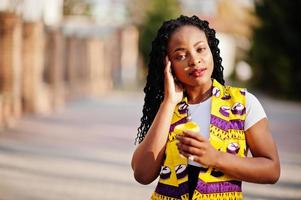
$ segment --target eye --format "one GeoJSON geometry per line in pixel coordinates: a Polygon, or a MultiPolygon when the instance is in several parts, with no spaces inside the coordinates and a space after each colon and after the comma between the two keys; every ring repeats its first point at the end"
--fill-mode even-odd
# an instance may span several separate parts
{"type": "Polygon", "coordinates": [[[175,58],[176,60],[181,61],[185,59],[186,57],[186,55],[177,55],[175,58]]]}
{"type": "Polygon", "coordinates": [[[202,53],[200,52],[204,52],[206,49],[206,47],[199,47],[198,49],[197,47],[197,52],[202,53]]]}

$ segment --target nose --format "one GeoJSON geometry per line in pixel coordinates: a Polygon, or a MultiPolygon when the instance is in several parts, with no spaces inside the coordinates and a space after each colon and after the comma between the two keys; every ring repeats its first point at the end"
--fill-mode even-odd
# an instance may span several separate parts
{"type": "Polygon", "coordinates": [[[188,62],[188,66],[190,67],[194,67],[195,66],[201,62],[201,58],[198,56],[194,54],[190,54],[190,58],[188,62]]]}

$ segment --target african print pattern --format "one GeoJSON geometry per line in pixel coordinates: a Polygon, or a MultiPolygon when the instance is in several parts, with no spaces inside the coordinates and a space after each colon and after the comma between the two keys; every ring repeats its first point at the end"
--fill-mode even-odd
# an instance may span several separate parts
{"type": "MultiPolygon", "coordinates": [[[[245,104],[245,94],[246,90],[244,89],[221,85],[215,80],[213,80],[212,99],[211,109],[210,130],[209,140],[214,148],[220,151],[230,153],[241,157],[245,157],[247,153],[247,149],[244,130],[245,113],[246,113],[245,104]]],[[[188,163],[186,158],[180,155],[176,145],[177,126],[187,123],[188,108],[187,97],[177,105],[173,116],[165,152],[165,160],[161,169],[159,182],[151,198],[153,200],[189,200],[188,176],[187,169],[188,163]]],[[[206,172],[200,172],[197,185],[191,198],[194,200],[207,199],[214,200],[225,199],[238,200],[242,199],[241,181],[234,179],[223,173],[212,168],[207,168],[206,172]]]]}

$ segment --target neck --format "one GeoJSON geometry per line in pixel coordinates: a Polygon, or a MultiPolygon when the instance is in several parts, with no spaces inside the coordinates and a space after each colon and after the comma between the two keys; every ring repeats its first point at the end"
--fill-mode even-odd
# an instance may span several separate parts
{"type": "Polygon", "coordinates": [[[191,104],[196,104],[202,102],[206,100],[211,96],[212,96],[212,80],[205,84],[200,86],[188,87],[186,88],[188,97],[188,102],[191,104]]]}

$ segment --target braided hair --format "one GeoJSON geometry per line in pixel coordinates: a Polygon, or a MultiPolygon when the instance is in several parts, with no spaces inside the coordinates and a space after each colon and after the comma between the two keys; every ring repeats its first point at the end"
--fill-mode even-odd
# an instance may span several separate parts
{"type": "Polygon", "coordinates": [[[219,40],[215,37],[215,30],[210,28],[208,22],[200,19],[196,16],[188,17],[182,15],[176,19],[172,19],[164,22],[158,31],[156,36],[152,43],[152,47],[151,51],[149,55],[150,59],[148,66],[148,72],[146,85],[144,89],[145,96],[144,101],[143,111],[143,115],[141,118],[141,123],[138,128],[138,132],[135,141],[141,143],[150,127],[157,113],[161,103],[164,97],[164,59],[167,54],[167,48],[168,42],[172,34],[178,29],[183,26],[187,25],[191,25],[197,27],[202,30],[205,34],[211,51],[213,56],[214,66],[213,72],[211,77],[215,79],[220,83],[224,85],[222,60],[220,56],[220,51],[218,47],[219,40]]]}

